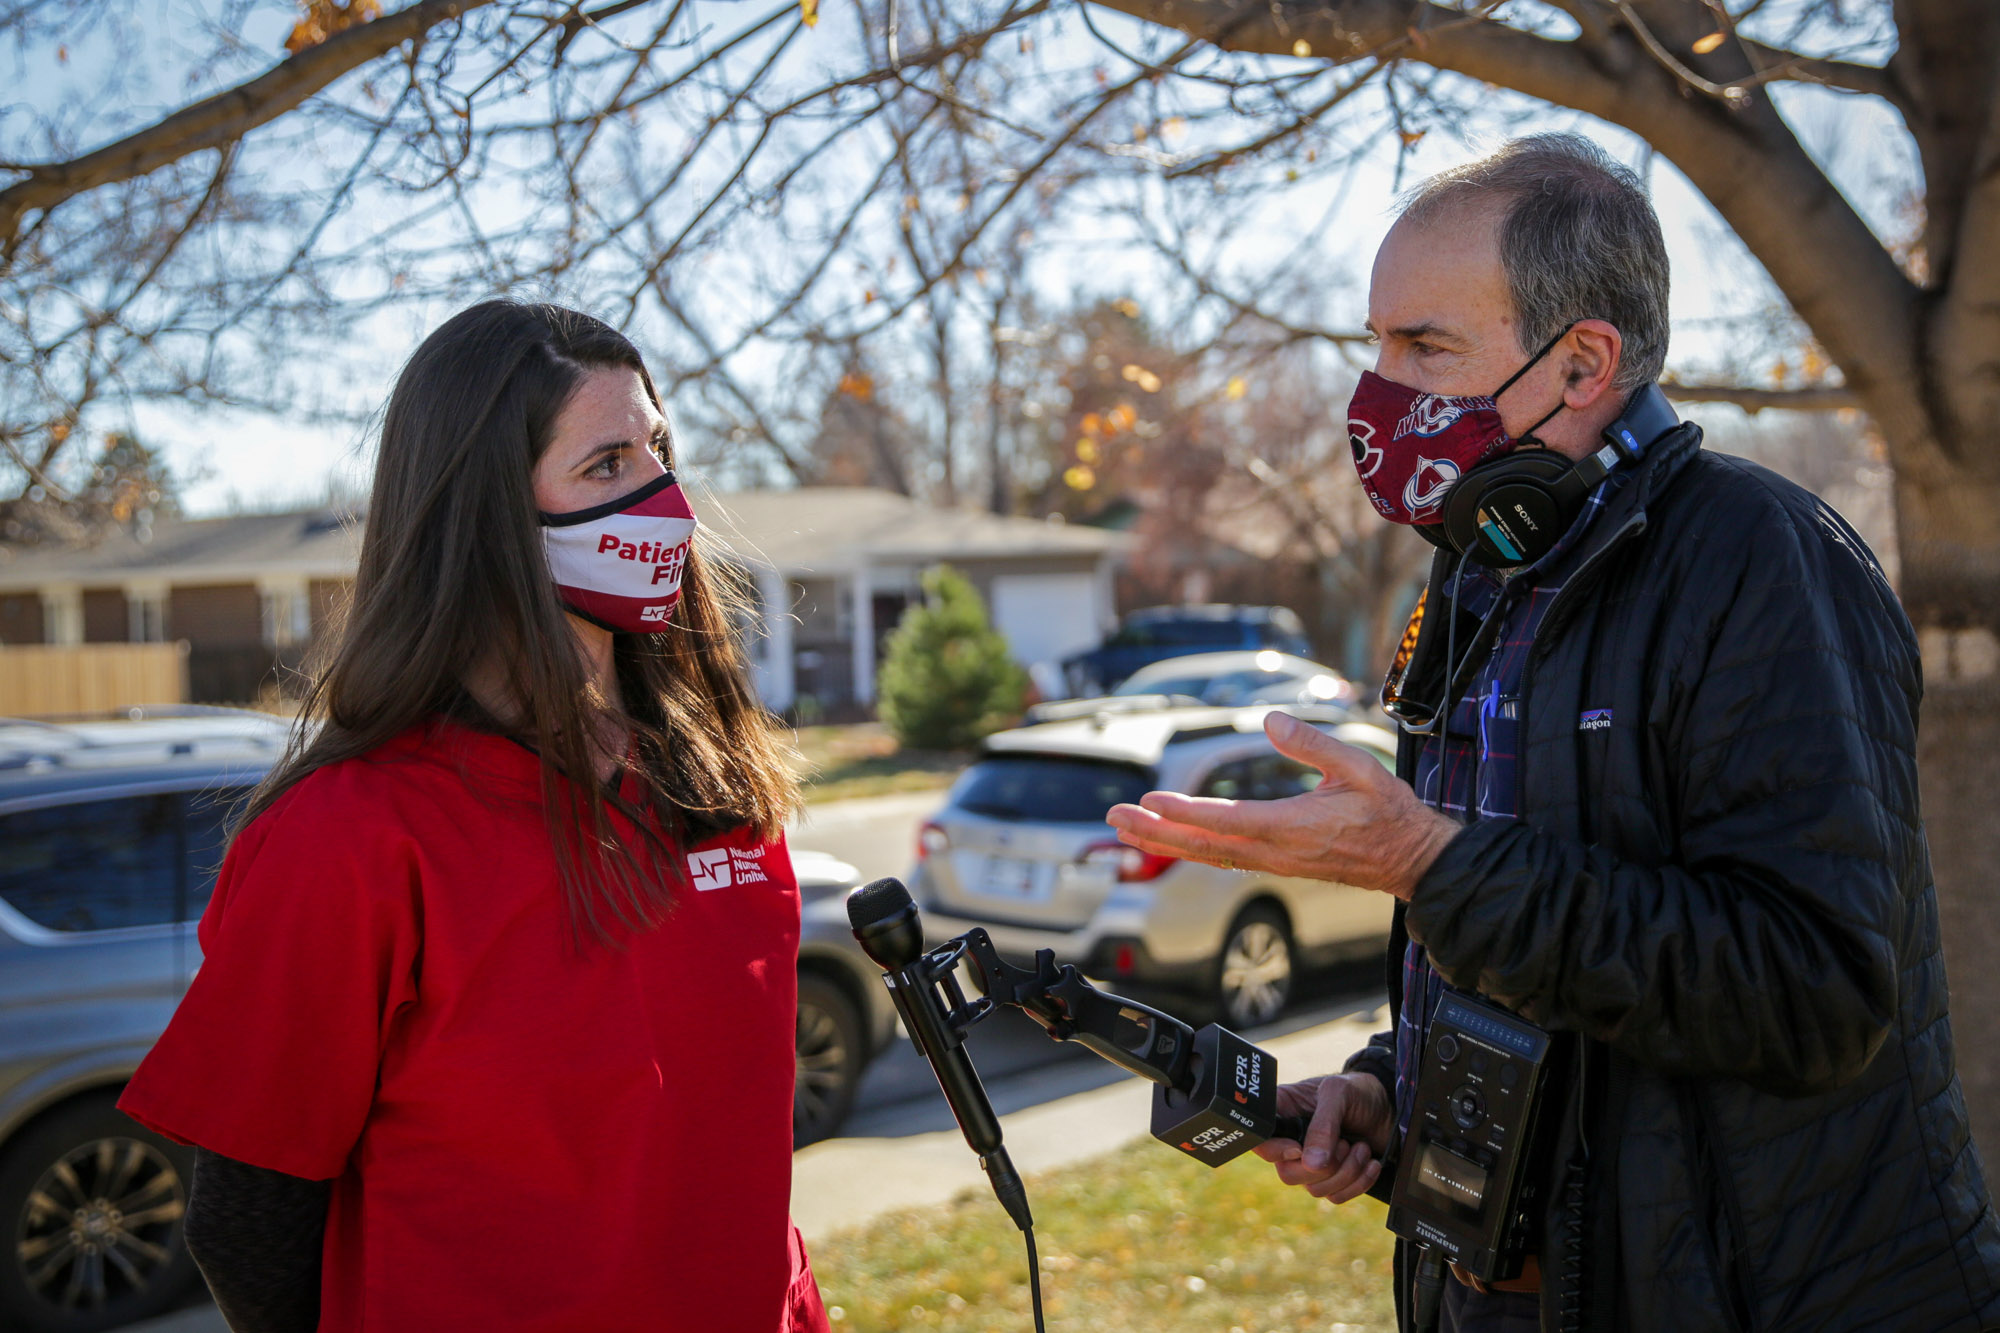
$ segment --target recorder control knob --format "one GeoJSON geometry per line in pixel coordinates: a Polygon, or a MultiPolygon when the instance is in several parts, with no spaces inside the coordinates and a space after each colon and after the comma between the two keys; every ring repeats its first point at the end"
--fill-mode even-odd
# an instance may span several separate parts
{"type": "Polygon", "coordinates": [[[1486,1117],[1483,1099],[1477,1089],[1469,1085],[1462,1086],[1452,1094],[1449,1103],[1453,1117],[1460,1126],[1469,1130],[1479,1124],[1486,1117]]]}
{"type": "Polygon", "coordinates": [[[1460,1047],[1457,1039],[1448,1033],[1439,1036],[1435,1046],[1436,1056],[1441,1065],[1449,1065],[1457,1058],[1460,1052],[1460,1047]]]}

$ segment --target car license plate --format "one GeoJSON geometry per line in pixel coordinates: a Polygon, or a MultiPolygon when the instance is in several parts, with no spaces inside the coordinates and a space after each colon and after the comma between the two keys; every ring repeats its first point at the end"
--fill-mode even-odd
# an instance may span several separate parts
{"type": "Polygon", "coordinates": [[[988,896],[1023,898],[1035,896],[1036,886],[1035,863],[1017,858],[995,857],[989,861],[982,888],[988,896]]]}

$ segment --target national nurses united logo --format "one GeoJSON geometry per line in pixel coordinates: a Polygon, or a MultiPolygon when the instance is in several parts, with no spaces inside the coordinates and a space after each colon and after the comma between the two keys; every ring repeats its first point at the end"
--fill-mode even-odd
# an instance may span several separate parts
{"type": "Polygon", "coordinates": [[[709,891],[738,885],[767,882],[768,876],[763,866],[761,849],[749,851],[720,847],[688,853],[687,860],[690,882],[697,891],[709,891]]]}

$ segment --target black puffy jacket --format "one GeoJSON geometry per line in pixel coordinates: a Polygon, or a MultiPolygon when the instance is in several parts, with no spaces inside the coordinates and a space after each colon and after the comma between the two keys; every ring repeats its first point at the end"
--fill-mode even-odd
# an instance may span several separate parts
{"type": "MultiPolygon", "coordinates": [[[[1473,823],[1453,840],[1397,915],[1388,971],[1395,1003],[1404,939],[1417,938],[1447,981],[1498,1000],[1543,1026],[1577,1035],[1542,1242],[1544,1328],[1716,1333],[1919,1333],[2000,1328],[2000,1239],[1955,1073],[1934,889],[1919,815],[1914,746],[1921,682],[1914,634],[1874,559],[1844,521],[1809,493],[1753,464],[1701,450],[1698,429],[1685,425],[1656,445],[1588,531],[1564,589],[1541,623],[1521,684],[1519,819],[1473,823]]],[[[1393,1081],[1389,1033],[1349,1063],[1393,1081]]],[[[1405,741],[1401,773],[1411,777],[1415,746],[1405,741]]]]}

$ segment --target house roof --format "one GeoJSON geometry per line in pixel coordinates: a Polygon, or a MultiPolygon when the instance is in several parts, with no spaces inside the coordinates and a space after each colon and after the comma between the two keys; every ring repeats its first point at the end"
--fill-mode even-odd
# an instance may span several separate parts
{"type": "MultiPolygon", "coordinates": [[[[853,486],[715,493],[691,486],[695,511],[725,552],[746,563],[765,565],[789,576],[846,572],[868,563],[908,563],[970,558],[1095,557],[1126,548],[1131,538],[1099,529],[925,505],[890,491],[853,486]]],[[[343,511],[320,509],[285,513],[157,521],[144,541],[130,529],[114,529],[89,546],[0,547],[0,592],[31,591],[54,583],[104,587],[142,581],[188,584],[253,581],[263,575],[343,579],[353,574],[360,549],[362,521],[343,511]]]]}
{"type": "Polygon", "coordinates": [[[349,511],[314,510],[205,519],[161,519],[142,537],[132,529],[113,528],[89,545],[12,547],[0,543],[0,591],[26,591],[57,582],[106,587],[137,580],[186,584],[250,581],[263,574],[345,579],[353,575],[360,547],[361,525],[349,511]]]}
{"type": "Polygon", "coordinates": [[[857,487],[815,487],[695,495],[695,512],[741,561],[768,566],[788,575],[848,571],[867,563],[912,563],[950,559],[1052,556],[1095,557],[1124,549],[1132,543],[1127,535],[1084,526],[926,505],[888,490],[857,487]]]}

